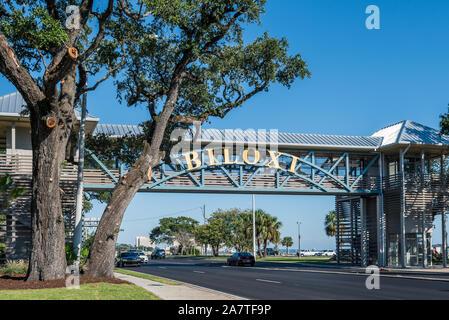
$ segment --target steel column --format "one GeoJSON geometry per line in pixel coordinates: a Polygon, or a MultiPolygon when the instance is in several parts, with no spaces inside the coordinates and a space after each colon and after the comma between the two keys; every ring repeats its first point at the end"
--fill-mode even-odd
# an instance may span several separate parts
{"type": "Polygon", "coordinates": [[[79,266],[80,262],[80,254],[82,242],[82,217],[83,195],[83,190],[84,186],[83,182],[84,174],[84,167],[85,145],[86,114],[86,109],[87,97],[85,92],[82,101],[82,107],[79,134],[78,174],[77,181],[76,207],[75,220],[74,241],[73,239],[74,247],[74,251],[77,256],[76,264],[79,266]]]}
{"type": "Polygon", "coordinates": [[[400,149],[400,155],[399,159],[401,182],[401,199],[400,222],[400,232],[401,264],[403,268],[406,268],[406,245],[405,240],[406,242],[405,223],[405,208],[406,204],[405,195],[405,183],[404,160],[404,155],[407,150],[400,149]]]}
{"type": "Polygon", "coordinates": [[[256,259],[256,224],[255,219],[256,221],[255,212],[255,196],[256,195],[252,194],[252,206],[253,224],[253,254],[255,261],[256,259]]]}
{"type": "Polygon", "coordinates": [[[383,176],[384,156],[385,155],[381,154],[378,164],[379,168],[379,176],[380,194],[376,197],[377,207],[377,237],[378,259],[378,265],[382,267],[386,266],[386,250],[385,227],[385,219],[383,199],[383,176]]]}
{"type": "Polygon", "coordinates": [[[337,264],[340,264],[340,218],[341,202],[336,202],[336,225],[337,223],[336,230],[336,240],[337,238],[336,245],[336,256],[337,264]]]}
{"type": "Polygon", "coordinates": [[[446,268],[447,268],[447,241],[446,222],[446,212],[445,210],[442,214],[442,249],[443,263],[443,267],[446,268]]]}
{"type": "MultiPolygon", "coordinates": [[[[423,256],[422,254],[423,266],[425,268],[427,268],[428,264],[427,244],[427,240],[426,219],[426,208],[424,204],[423,208],[422,217],[422,243],[423,256]]],[[[422,195],[420,196],[424,197],[425,177],[425,155],[424,150],[421,150],[421,185],[422,195]]],[[[424,199],[423,197],[423,201],[424,203],[424,199]]]]}
{"type": "MultiPolygon", "coordinates": [[[[441,222],[442,220],[442,247],[443,267],[447,269],[447,242],[446,221],[446,210],[447,209],[443,208],[442,217],[441,222]]],[[[444,161],[445,163],[445,155],[441,155],[440,172],[440,181],[446,181],[446,175],[444,161]]],[[[443,185],[446,186],[446,183],[443,185]]]]}
{"type": "Polygon", "coordinates": [[[360,235],[361,255],[361,266],[365,268],[368,264],[367,245],[367,232],[366,219],[365,200],[362,196],[360,199],[360,207],[361,231],[360,235]]]}

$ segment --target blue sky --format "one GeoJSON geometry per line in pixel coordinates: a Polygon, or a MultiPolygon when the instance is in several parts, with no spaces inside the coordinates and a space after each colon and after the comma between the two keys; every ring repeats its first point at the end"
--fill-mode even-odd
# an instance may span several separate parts
{"type": "MultiPolygon", "coordinates": [[[[206,127],[223,128],[260,128],[291,132],[355,135],[369,135],[387,125],[407,119],[438,128],[439,114],[446,111],[449,100],[449,2],[444,0],[373,0],[369,1],[355,0],[269,0],[260,26],[248,27],[245,36],[248,42],[267,30],[271,36],[285,37],[289,40],[291,53],[300,53],[309,66],[312,75],[311,79],[298,80],[290,90],[274,85],[269,92],[258,96],[222,120],[214,120],[206,127]],[[365,27],[366,7],[372,4],[380,7],[381,30],[369,30],[365,27]]],[[[136,235],[147,235],[157,223],[156,217],[192,208],[189,212],[182,213],[202,221],[202,213],[199,207],[205,203],[208,215],[218,208],[250,208],[251,196],[213,195],[138,194],[127,210],[122,227],[125,231],[120,234],[118,242],[133,243],[136,235]]],[[[257,206],[276,216],[283,222],[282,236],[293,236],[297,247],[297,219],[302,221],[303,248],[335,248],[334,240],[326,237],[323,230],[323,220],[326,213],[333,208],[334,201],[333,197],[317,196],[256,196],[257,206]]],[[[90,113],[100,117],[102,123],[137,124],[147,117],[144,107],[130,108],[120,105],[115,98],[115,90],[111,80],[88,97],[88,108],[90,113]]],[[[0,94],[6,94],[16,90],[2,77],[0,83],[0,94]]],[[[97,205],[89,216],[100,216],[104,207],[97,205]]],[[[438,228],[435,235],[435,243],[441,239],[438,228]]]]}

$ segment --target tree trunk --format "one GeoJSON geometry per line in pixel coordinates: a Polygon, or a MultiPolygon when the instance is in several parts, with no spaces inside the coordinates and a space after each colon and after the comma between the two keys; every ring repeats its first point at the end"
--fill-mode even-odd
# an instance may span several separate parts
{"type": "Polygon", "coordinates": [[[288,249],[290,247],[286,246],[286,253],[288,257],[289,252],[288,249]]]}
{"type": "Polygon", "coordinates": [[[267,243],[268,245],[267,241],[268,242],[266,238],[264,241],[264,257],[268,256],[267,255],[267,243]]]}
{"type": "Polygon", "coordinates": [[[261,257],[263,257],[261,249],[260,241],[261,240],[257,239],[257,245],[260,258],[261,257]]]}
{"type": "Polygon", "coordinates": [[[115,246],[123,216],[128,206],[135,194],[143,183],[141,181],[143,178],[138,175],[136,168],[132,168],[127,174],[120,179],[113,192],[110,200],[103,214],[97,229],[91,249],[89,254],[89,258],[84,268],[86,275],[94,277],[113,277],[115,246]]]}
{"type": "Polygon", "coordinates": [[[43,103],[30,109],[30,113],[33,159],[32,186],[31,215],[32,233],[29,263],[27,275],[27,281],[61,279],[65,278],[66,265],[65,246],[65,231],[61,200],[60,175],[61,164],[64,160],[67,143],[73,127],[74,116],[73,111],[73,95],[70,88],[71,83],[74,91],[75,71],[65,78],[67,83],[62,91],[67,95],[59,100],[41,102],[43,103]],[[47,117],[55,117],[57,125],[52,128],[47,127],[46,121],[47,117]]]}
{"type": "Polygon", "coordinates": [[[191,53],[185,54],[175,69],[171,82],[166,101],[163,109],[155,121],[155,125],[150,144],[146,143],[142,154],[126,175],[121,178],[112,192],[111,198],[105,210],[98,226],[90,252],[88,260],[84,268],[85,273],[90,276],[98,276],[113,277],[115,246],[117,239],[120,226],[125,212],[129,204],[137,192],[144,183],[148,181],[147,173],[149,169],[158,164],[160,160],[160,147],[162,143],[167,125],[175,107],[179,94],[180,87],[185,75],[184,72],[192,57],[191,53]]]}

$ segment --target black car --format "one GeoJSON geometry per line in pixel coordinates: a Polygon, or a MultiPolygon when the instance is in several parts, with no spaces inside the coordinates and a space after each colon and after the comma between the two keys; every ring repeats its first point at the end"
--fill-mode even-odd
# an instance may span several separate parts
{"type": "Polygon", "coordinates": [[[255,260],[254,256],[250,253],[246,252],[237,252],[227,259],[227,263],[230,267],[232,265],[238,266],[242,266],[246,264],[253,266],[254,266],[255,262],[255,260]]]}
{"type": "Polygon", "coordinates": [[[153,251],[151,255],[151,259],[165,259],[165,250],[161,249],[157,249],[153,251]]]}
{"type": "Polygon", "coordinates": [[[138,253],[139,252],[122,252],[124,253],[120,253],[117,259],[117,266],[119,267],[132,266],[136,266],[140,267],[142,263],[142,261],[138,253]]]}

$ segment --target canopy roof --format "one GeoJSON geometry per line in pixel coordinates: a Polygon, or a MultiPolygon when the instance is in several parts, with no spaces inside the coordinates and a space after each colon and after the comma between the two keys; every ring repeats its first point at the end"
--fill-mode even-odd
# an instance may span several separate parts
{"type": "MultiPolygon", "coordinates": [[[[0,97],[0,116],[5,117],[12,117],[16,118],[18,117],[23,118],[27,118],[30,116],[21,112],[26,111],[26,103],[22,96],[21,96],[19,92],[13,92],[15,93],[8,94],[0,97]]],[[[86,121],[98,122],[100,119],[88,114],[86,118],[86,121]]],[[[82,118],[79,110],[75,108],[75,114],[78,120],[82,118]]]]}
{"type": "MultiPolygon", "coordinates": [[[[396,149],[405,143],[422,147],[449,148],[449,135],[440,135],[438,130],[429,127],[409,120],[405,120],[381,129],[370,136],[357,136],[314,134],[276,132],[206,129],[201,130],[201,140],[203,144],[216,143],[238,143],[251,144],[276,142],[281,147],[298,149],[302,148],[328,150],[344,150],[376,151],[396,149]]],[[[117,124],[96,124],[100,119],[88,114],[86,121],[95,122],[94,135],[103,134],[113,137],[142,134],[143,130],[142,126],[117,124]]],[[[29,116],[21,114],[26,104],[20,93],[15,92],[10,94],[0,97],[0,117],[15,117],[26,118],[29,116]]],[[[191,141],[194,135],[194,129],[185,135],[185,139],[191,141]]],[[[80,111],[75,109],[76,117],[80,119],[80,111]]]]}
{"type": "Polygon", "coordinates": [[[449,136],[445,135],[440,135],[439,131],[421,124],[409,120],[405,120],[384,128],[374,133],[372,136],[377,137],[382,137],[383,139],[381,147],[391,146],[397,144],[407,144],[442,145],[449,145],[449,136]]]}

